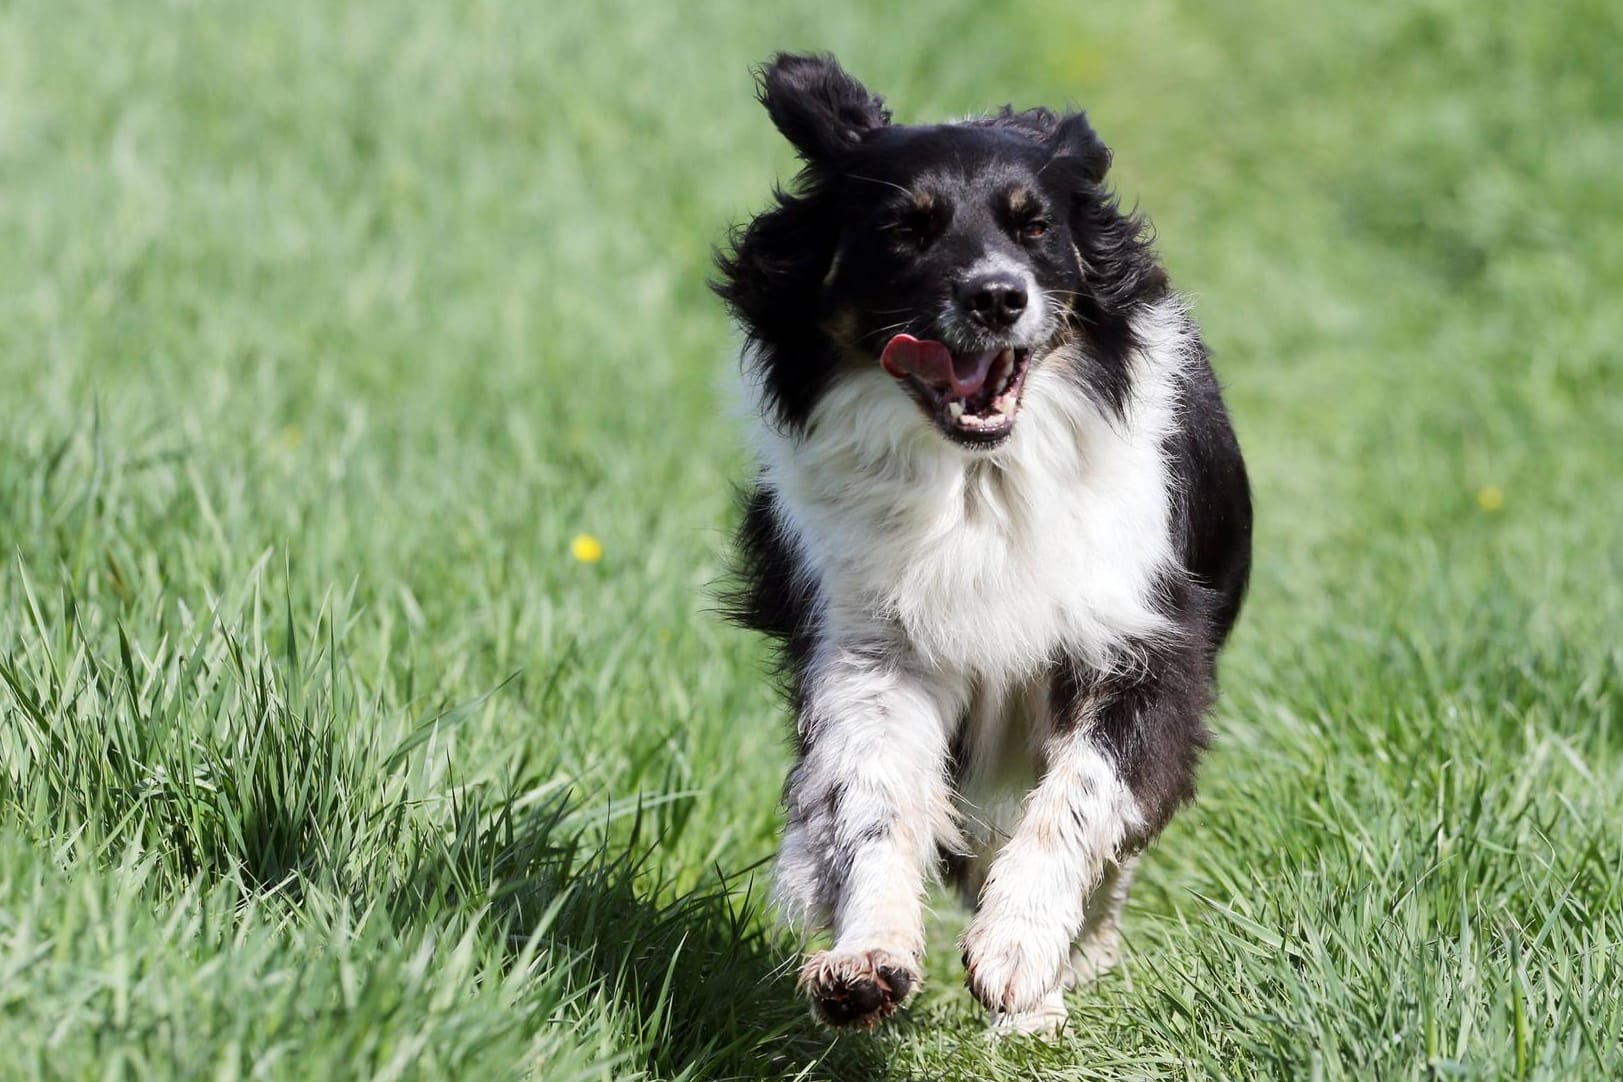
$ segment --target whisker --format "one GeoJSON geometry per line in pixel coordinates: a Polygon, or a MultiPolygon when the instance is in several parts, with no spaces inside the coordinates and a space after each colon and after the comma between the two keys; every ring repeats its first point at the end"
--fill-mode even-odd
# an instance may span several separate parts
{"type": "Polygon", "coordinates": [[[907,325],[912,321],[904,320],[871,331],[862,336],[865,339],[877,339],[907,325]]]}
{"type": "Polygon", "coordinates": [[[907,196],[912,197],[914,193],[902,186],[894,183],[877,178],[851,173],[844,174],[850,179],[868,182],[886,186],[902,193],[907,196]]]}

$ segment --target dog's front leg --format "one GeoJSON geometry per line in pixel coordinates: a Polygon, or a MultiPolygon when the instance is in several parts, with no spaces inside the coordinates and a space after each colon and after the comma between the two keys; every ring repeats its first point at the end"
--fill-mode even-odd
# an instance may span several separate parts
{"type": "Polygon", "coordinates": [[[807,958],[799,981],[819,1017],[830,1024],[869,1026],[889,1016],[919,982],[923,947],[922,900],[925,878],[940,841],[950,841],[954,831],[946,768],[951,721],[961,711],[965,696],[957,681],[926,676],[889,645],[829,645],[817,653],[803,681],[798,725],[801,754],[786,786],[787,828],[776,871],[775,898],[780,909],[812,925],[832,920],[834,945],[807,958]]]}
{"type": "MultiPolygon", "coordinates": [[[[1091,923],[1088,902],[1095,889],[1125,891],[1133,856],[1192,791],[1194,767],[1206,736],[1201,717],[1210,692],[1197,667],[1193,680],[1166,681],[1149,675],[1130,679],[1107,677],[1056,693],[1056,711],[1044,749],[1045,771],[1029,797],[1020,823],[992,865],[963,943],[969,988],[992,1013],[996,1029],[1019,1032],[1053,1032],[1066,1016],[1063,995],[1073,943],[1093,923],[1112,940],[1091,962],[1114,961],[1114,922],[1121,898],[1096,897],[1091,923]]],[[[1083,952],[1092,945],[1083,934],[1083,952]]]]}

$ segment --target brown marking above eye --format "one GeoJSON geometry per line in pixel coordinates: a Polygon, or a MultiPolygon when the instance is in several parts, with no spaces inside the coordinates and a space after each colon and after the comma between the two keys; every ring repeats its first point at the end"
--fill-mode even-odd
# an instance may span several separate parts
{"type": "Polygon", "coordinates": [[[923,245],[937,230],[945,210],[945,205],[939,202],[934,192],[922,189],[907,192],[911,200],[897,208],[892,215],[879,226],[880,231],[910,245],[923,245]]]}
{"type": "Polygon", "coordinates": [[[1025,185],[1017,185],[1003,192],[1004,218],[1012,232],[1023,242],[1032,242],[1046,235],[1051,224],[1045,216],[1043,202],[1025,185]]]}

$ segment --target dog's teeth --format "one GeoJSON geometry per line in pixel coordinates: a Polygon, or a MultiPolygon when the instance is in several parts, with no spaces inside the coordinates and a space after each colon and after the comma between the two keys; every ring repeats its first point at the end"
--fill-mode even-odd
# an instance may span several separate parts
{"type": "Polygon", "coordinates": [[[957,401],[951,401],[948,405],[948,411],[953,420],[957,421],[961,419],[964,413],[964,407],[962,403],[957,401]]]}
{"type": "Polygon", "coordinates": [[[1013,351],[1005,350],[999,353],[994,363],[993,374],[994,396],[1003,394],[1008,388],[1014,375],[1015,359],[1013,351]]]}

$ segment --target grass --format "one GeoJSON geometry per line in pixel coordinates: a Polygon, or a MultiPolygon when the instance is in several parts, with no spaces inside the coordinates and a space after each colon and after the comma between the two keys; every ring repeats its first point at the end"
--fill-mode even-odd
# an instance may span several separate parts
{"type": "Polygon", "coordinates": [[[1601,0],[1512,8],[1445,0],[1303,9],[1286,3],[992,6],[955,1],[902,14],[849,3],[785,13],[765,5],[280,4],[64,5],[21,0],[0,7],[0,1048],[0,1078],[1023,1078],[1596,1079],[1623,1076],[1623,492],[1618,481],[1623,329],[1623,71],[1613,57],[1623,9],[1601,0]],[[727,402],[735,338],[704,286],[709,248],[792,164],[750,96],[747,64],[782,47],[834,47],[908,118],[939,118],[1002,102],[1084,102],[1118,153],[1117,184],[1154,215],[1174,277],[1196,298],[1253,468],[1260,518],[1254,594],[1230,652],[1202,797],[1151,853],[1128,914],[1126,968],[1075,1000],[1063,1043],[985,1042],[951,947],[961,914],[939,899],[927,990],[891,1032],[836,1040],[810,1026],[790,987],[795,946],[765,916],[762,885],[788,747],[760,644],[707,613],[745,460],[727,402]],[[580,532],[602,539],[601,563],[570,555],[580,532]]]}

